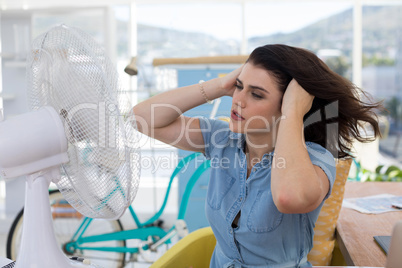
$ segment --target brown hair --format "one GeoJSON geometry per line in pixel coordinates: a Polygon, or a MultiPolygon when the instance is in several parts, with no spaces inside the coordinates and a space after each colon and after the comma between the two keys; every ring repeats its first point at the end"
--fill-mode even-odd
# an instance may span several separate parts
{"type": "Polygon", "coordinates": [[[343,158],[351,155],[352,143],[354,139],[363,142],[373,141],[380,133],[376,109],[382,109],[381,103],[372,101],[369,95],[357,87],[351,82],[333,71],[320,59],[313,53],[305,49],[279,44],[274,45],[266,45],[255,49],[250,55],[248,62],[265,69],[275,76],[280,88],[284,93],[291,79],[296,80],[306,91],[315,96],[311,109],[304,117],[304,132],[305,140],[320,144],[332,153],[335,158],[343,158]],[[361,131],[371,125],[371,138],[361,131]]]}

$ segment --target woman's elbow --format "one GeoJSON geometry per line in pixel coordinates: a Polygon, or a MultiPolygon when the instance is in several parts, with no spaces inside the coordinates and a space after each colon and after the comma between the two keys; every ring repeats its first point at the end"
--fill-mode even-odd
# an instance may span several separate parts
{"type": "Polygon", "coordinates": [[[148,134],[150,131],[150,124],[148,121],[150,120],[146,120],[146,116],[142,113],[141,114],[141,109],[138,105],[133,107],[130,114],[129,119],[133,127],[135,127],[138,132],[139,130],[139,132],[149,136],[148,134]]]}
{"type": "Polygon", "coordinates": [[[293,213],[295,205],[295,202],[293,197],[288,194],[284,193],[279,193],[281,194],[273,195],[273,200],[276,207],[279,211],[279,212],[287,214],[289,213],[293,213]]]}
{"type": "Polygon", "coordinates": [[[286,214],[290,214],[307,213],[312,211],[317,208],[320,203],[320,199],[317,195],[312,194],[305,196],[299,194],[284,193],[280,193],[274,198],[274,202],[278,210],[282,213],[286,214]]]}

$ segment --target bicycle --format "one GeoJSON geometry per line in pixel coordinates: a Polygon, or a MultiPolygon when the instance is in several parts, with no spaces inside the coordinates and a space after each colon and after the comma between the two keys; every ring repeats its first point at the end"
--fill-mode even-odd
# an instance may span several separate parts
{"type": "MultiPolygon", "coordinates": [[[[139,254],[149,251],[154,251],[162,245],[170,244],[173,237],[177,235],[180,237],[184,236],[188,233],[184,219],[190,195],[193,188],[198,179],[210,166],[210,161],[206,160],[197,168],[190,178],[186,186],[180,205],[176,223],[167,231],[163,230],[160,225],[160,217],[163,213],[169,196],[173,180],[184,167],[191,161],[203,154],[199,153],[193,153],[181,159],[171,175],[162,205],[158,211],[150,218],[144,222],[140,221],[131,204],[128,210],[137,228],[134,229],[124,230],[120,220],[109,221],[85,217],[78,212],[66,201],[58,190],[53,190],[49,191],[49,197],[56,238],[66,256],[77,256],[92,260],[97,264],[109,268],[123,268],[126,264],[126,254],[130,254],[128,261],[136,261],[139,254]],[[131,247],[127,245],[127,240],[134,239],[140,240],[140,245],[131,247]]],[[[15,218],[12,224],[8,235],[6,248],[7,254],[7,258],[13,260],[17,259],[18,252],[21,236],[23,217],[23,208],[15,218]]]]}

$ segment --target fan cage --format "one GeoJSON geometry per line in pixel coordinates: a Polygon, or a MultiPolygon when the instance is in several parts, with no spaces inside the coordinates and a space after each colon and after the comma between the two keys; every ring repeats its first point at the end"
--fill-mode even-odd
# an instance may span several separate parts
{"type": "Polygon", "coordinates": [[[54,181],[63,195],[69,203],[83,215],[94,218],[114,219],[120,217],[132,202],[136,194],[139,184],[140,166],[139,135],[132,121],[133,117],[130,113],[131,106],[119,82],[118,76],[114,66],[108,58],[102,46],[95,41],[90,35],[79,29],[62,25],[53,28],[35,39],[32,45],[32,52],[29,56],[27,72],[28,84],[28,99],[31,110],[36,110],[44,106],[51,106],[58,112],[65,128],[65,135],[68,141],[68,150],[69,162],[61,166],[61,178],[55,178],[54,181]]]}

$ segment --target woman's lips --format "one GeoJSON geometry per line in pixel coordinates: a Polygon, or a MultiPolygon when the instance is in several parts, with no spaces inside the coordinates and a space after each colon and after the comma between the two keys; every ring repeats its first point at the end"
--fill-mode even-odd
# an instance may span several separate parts
{"type": "Polygon", "coordinates": [[[236,121],[240,121],[245,119],[236,112],[237,111],[232,110],[231,114],[231,118],[236,121]]]}

